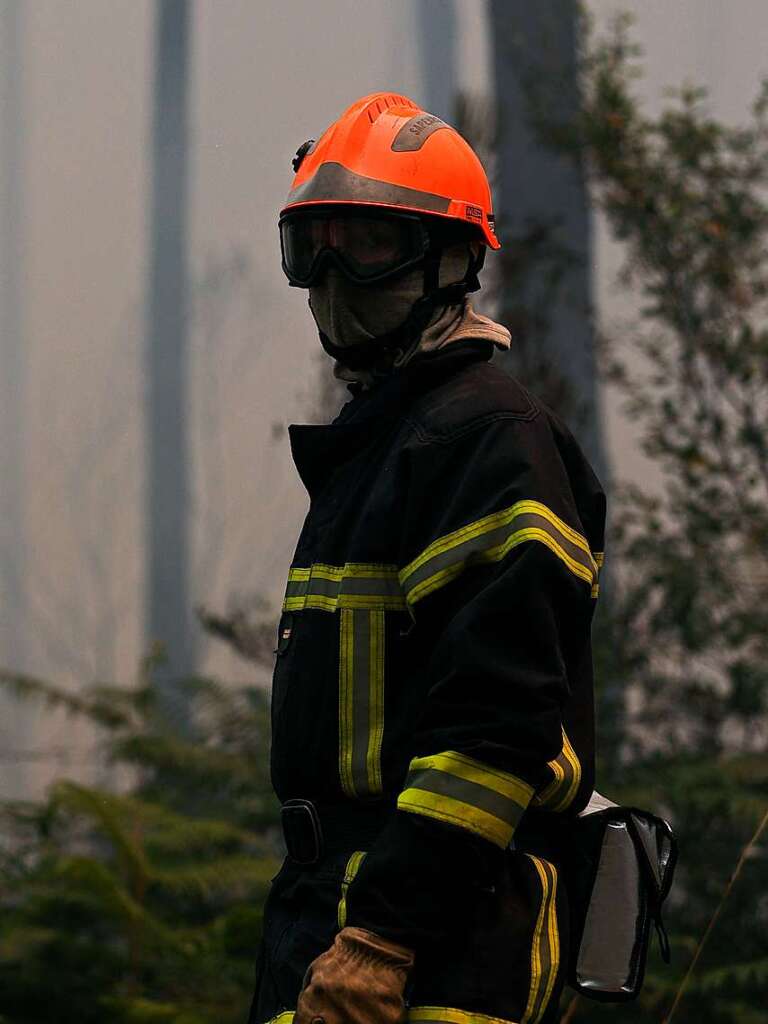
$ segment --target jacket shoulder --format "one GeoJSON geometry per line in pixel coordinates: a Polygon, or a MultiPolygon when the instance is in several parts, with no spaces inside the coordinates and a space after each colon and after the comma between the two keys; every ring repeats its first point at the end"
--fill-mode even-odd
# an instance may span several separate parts
{"type": "Polygon", "coordinates": [[[407,417],[416,434],[422,439],[446,443],[485,424],[501,419],[533,421],[542,413],[540,403],[516,379],[489,362],[479,362],[466,367],[419,398],[409,411],[407,417]]]}

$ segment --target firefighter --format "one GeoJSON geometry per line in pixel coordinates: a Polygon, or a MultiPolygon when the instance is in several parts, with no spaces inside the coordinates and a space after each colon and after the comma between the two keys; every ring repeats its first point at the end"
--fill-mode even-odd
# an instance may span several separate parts
{"type": "Polygon", "coordinates": [[[510,347],[509,331],[473,310],[471,299],[487,249],[498,250],[487,178],[473,150],[452,127],[399,94],[379,93],[359,99],[318,139],[297,152],[294,183],[280,218],[283,269],[292,285],[306,289],[321,341],[353,395],[332,424],[290,427],[292,455],[311,501],[289,572],[278,636],[272,698],[272,774],[288,853],[268,895],[250,1024],[398,1024],[403,1021],[460,1024],[547,1024],[555,1020],[568,957],[569,905],[559,866],[571,821],[592,793],[594,749],[590,629],[603,548],[604,494],[568,428],[518,382],[490,361],[493,351],[510,347]]]}

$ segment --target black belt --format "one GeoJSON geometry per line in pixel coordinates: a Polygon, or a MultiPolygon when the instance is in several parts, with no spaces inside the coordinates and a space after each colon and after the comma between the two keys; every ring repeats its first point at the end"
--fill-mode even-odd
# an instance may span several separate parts
{"type": "Polygon", "coordinates": [[[394,811],[394,804],[382,802],[372,804],[356,803],[351,801],[335,804],[322,804],[303,799],[292,799],[281,805],[281,821],[288,857],[296,864],[306,866],[315,864],[325,857],[353,849],[368,849],[375,840],[394,811]]]}

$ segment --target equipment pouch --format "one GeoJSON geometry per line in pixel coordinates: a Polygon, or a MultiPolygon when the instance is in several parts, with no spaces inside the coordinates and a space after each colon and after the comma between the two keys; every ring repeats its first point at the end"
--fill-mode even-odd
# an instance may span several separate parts
{"type": "Polygon", "coordinates": [[[596,1000],[622,1002],[634,999],[642,987],[652,922],[655,926],[663,959],[669,964],[670,950],[661,915],[662,905],[671,887],[677,855],[677,842],[670,825],[662,818],[636,807],[618,806],[595,792],[587,806],[574,822],[563,864],[571,909],[571,949],[567,982],[580,994],[596,1000]]]}

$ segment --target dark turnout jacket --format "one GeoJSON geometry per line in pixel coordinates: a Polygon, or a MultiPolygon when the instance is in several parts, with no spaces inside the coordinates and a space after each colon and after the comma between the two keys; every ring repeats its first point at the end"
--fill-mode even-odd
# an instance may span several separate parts
{"type": "Polygon", "coordinates": [[[492,343],[471,339],[415,360],[406,369],[350,400],[332,425],[289,428],[294,460],[311,500],[290,570],[279,634],[272,702],[272,778],[280,800],[300,797],[324,804],[390,805],[394,810],[347,890],[346,921],[417,948],[439,940],[456,925],[470,885],[492,885],[502,851],[527,831],[553,828],[583,807],[593,789],[594,725],[590,628],[602,559],[605,501],[598,481],[568,429],[512,377],[491,364],[492,343]]]}

